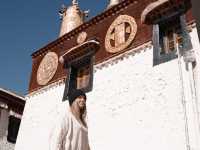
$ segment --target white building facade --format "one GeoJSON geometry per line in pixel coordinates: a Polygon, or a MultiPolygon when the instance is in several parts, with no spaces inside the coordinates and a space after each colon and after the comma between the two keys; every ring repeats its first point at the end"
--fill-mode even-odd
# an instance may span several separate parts
{"type": "MultiPolygon", "coordinates": [[[[154,60],[155,56],[155,41],[150,40],[134,46],[126,45],[130,38],[134,38],[129,41],[134,43],[134,39],[140,39],[144,37],[139,36],[140,25],[137,20],[137,16],[129,14],[130,10],[143,5],[138,2],[127,1],[119,4],[109,9],[105,14],[118,9],[124,6],[125,10],[116,12],[116,17],[113,22],[108,22],[107,34],[112,33],[112,26],[122,34],[123,28],[119,30],[115,28],[115,22],[120,22],[117,18],[124,14],[136,18],[137,28],[134,24],[134,20],[124,23],[130,25],[130,29],[124,28],[129,33],[129,38],[122,40],[122,35],[114,35],[120,37],[119,40],[116,36],[114,49],[112,43],[108,52],[116,54],[101,61],[97,61],[94,65],[92,77],[92,90],[87,91],[87,106],[89,138],[91,150],[108,150],[112,149],[119,150],[124,149],[129,150],[136,149],[145,150],[149,149],[160,150],[200,150],[200,124],[199,120],[200,74],[200,46],[195,23],[187,23],[192,44],[192,55],[188,62],[177,45],[174,58],[163,62],[161,61],[155,64],[154,60]],[[118,48],[118,44],[122,44],[122,48],[118,48]]],[[[67,101],[63,102],[63,97],[69,78],[60,78],[54,73],[52,80],[56,79],[54,82],[33,88],[26,97],[26,102],[15,150],[48,150],[50,134],[56,122],[57,116],[64,114],[68,108],[67,101]]],[[[87,40],[76,47],[71,47],[67,52],[58,55],[65,60],[69,52],[80,50],[88,46],[87,40]]],[[[94,54],[96,60],[100,60],[98,56],[101,52],[101,49],[94,54]]],[[[38,72],[33,70],[32,75],[32,83],[38,72]]],[[[165,4],[170,2],[166,0],[158,5],[155,9],[165,4]]],[[[147,8],[154,3],[149,0],[149,4],[143,8],[147,8]]],[[[43,57],[42,51],[39,55],[37,57],[43,57]]],[[[109,44],[102,49],[105,51],[109,44]]],[[[102,47],[102,42],[97,43],[102,47]]],[[[147,21],[149,16],[146,14],[147,21]]],[[[111,34],[108,38],[112,38],[111,34]]]]}

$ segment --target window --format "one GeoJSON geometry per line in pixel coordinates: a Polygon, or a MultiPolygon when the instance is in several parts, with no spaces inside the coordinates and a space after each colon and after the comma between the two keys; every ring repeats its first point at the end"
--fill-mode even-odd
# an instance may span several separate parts
{"type": "Polygon", "coordinates": [[[160,49],[160,54],[163,55],[171,53],[176,52],[176,46],[177,44],[180,45],[182,44],[183,40],[182,36],[181,31],[180,21],[177,19],[169,21],[167,21],[163,22],[159,24],[160,34],[160,45],[161,51],[160,49]]]}
{"type": "Polygon", "coordinates": [[[158,65],[158,64],[166,62],[171,60],[177,58],[177,46],[179,46],[179,47],[183,45],[183,35],[179,17],[173,17],[173,18],[159,22],[159,23],[154,25],[153,28],[153,33],[154,57],[154,65],[158,65]]]}
{"type": "Polygon", "coordinates": [[[90,78],[90,65],[85,65],[87,66],[80,67],[77,71],[77,89],[82,89],[87,88],[88,84],[89,86],[90,78]]]}
{"type": "Polygon", "coordinates": [[[67,69],[67,76],[66,80],[64,93],[63,97],[63,101],[67,100],[69,94],[72,90],[79,89],[83,90],[85,92],[89,92],[92,90],[93,82],[93,66],[95,58],[95,53],[99,50],[100,46],[100,42],[95,39],[92,39],[85,42],[70,49],[61,56],[62,63],[64,64],[65,69],[67,69]]]}
{"type": "Polygon", "coordinates": [[[70,78],[69,83],[69,93],[72,90],[76,89],[80,89],[84,91],[84,92],[88,92],[92,90],[92,85],[93,69],[93,65],[92,58],[82,58],[84,59],[80,60],[77,62],[72,63],[71,68],[70,78]]]}
{"type": "Polygon", "coordinates": [[[16,141],[17,137],[20,124],[21,120],[20,119],[13,116],[9,116],[8,132],[7,139],[8,141],[12,143],[16,143],[16,141]]]}
{"type": "Polygon", "coordinates": [[[86,58],[82,58],[82,59],[72,63],[70,66],[68,74],[68,77],[66,81],[64,94],[63,99],[64,101],[68,95],[72,90],[79,89],[83,90],[85,92],[90,92],[92,90],[93,80],[93,58],[94,57],[90,56],[86,58]]]}

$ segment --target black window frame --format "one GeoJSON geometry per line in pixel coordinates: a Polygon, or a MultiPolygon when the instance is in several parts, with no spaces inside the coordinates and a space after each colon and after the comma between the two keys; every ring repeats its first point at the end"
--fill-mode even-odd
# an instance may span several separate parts
{"type": "Polygon", "coordinates": [[[68,98],[69,93],[74,90],[77,89],[77,75],[78,69],[83,68],[81,67],[89,66],[89,82],[87,86],[83,88],[80,89],[86,93],[91,92],[93,88],[93,82],[94,70],[93,72],[95,56],[93,55],[88,55],[90,56],[86,56],[71,62],[70,63],[67,67],[68,69],[68,75],[65,82],[65,88],[63,97],[63,101],[67,100],[68,98]]]}
{"type": "Polygon", "coordinates": [[[183,42],[183,34],[181,26],[180,17],[181,16],[175,16],[161,21],[156,24],[153,25],[153,36],[158,36],[157,38],[153,37],[153,54],[154,52],[153,64],[154,66],[163,63],[170,61],[177,58],[178,57],[177,50],[177,44],[180,49],[182,47],[182,43],[177,43],[177,37],[178,38],[182,38],[181,42],[182,40],[183,42]],[[169,38],[170,37],[166,36],[168,31],[169,32],[171,30],[173,35],[172,39],[174,50],[167,49],[169,48],[169,38]],[[158,33],[155,33],[156,32],[158,33]],[[157,34],[159,35],[156,35],[157,34]]]}

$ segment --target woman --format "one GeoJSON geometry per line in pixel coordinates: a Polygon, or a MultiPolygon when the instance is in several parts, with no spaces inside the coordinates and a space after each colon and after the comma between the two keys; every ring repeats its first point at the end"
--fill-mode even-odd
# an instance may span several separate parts
{"type": "Polygon", "coordinates": [[[60,118],[55,127],[51,135],[50,140],[50,150],[89,150],[88,133],[87,125],[85,121],[86,107],[86,95],[83,91],[79,90],[75,90],[69,94],[69,108],[64,116],[60,118]]]}

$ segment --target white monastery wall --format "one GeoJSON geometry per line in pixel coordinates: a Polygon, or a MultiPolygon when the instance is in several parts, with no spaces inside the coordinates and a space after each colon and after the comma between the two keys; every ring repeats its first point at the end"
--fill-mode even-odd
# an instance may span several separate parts
{"type": "Polygon", "coordinates": [[[61,102],[62,104],[62,99],[64,88],[64,84],[60,83],[50,87],[47,87],[46,90],[43,90],[38,93],[30,95],[26,97],[26,103],[20,127],[16,145],[14,150],[48,150],[48,148],[49,136],[52,129],[56,122],[55,121],[57,117],[61,111],[60,110],[62,107],[61,102]]]}
{"type": "MultiPolygon", "coordinates": [[[[89,131],[91,145],[91,149],[98,150],[107,150],[114,149],[118,150],[122,149],[131,150],[135,148],[142,150],[152,149],[157,150],[161,149],[164,150],[186,150],[188,145],[193,149],[199,149],[199,136],[198,123],[199,117],[198,112],[194,112],[194,107],[197,107],[191,99],[189,77],[188,72],[182,58],[180,68],[183,75],[183,90],[179,71],[178,59],[173,60],[153,67],[153,52],[152,48],[148,48],[139,53],[128,55],[130,54],[125,54],[123,58],[116,61],[112,60],[104,64],[97,66],[96,72],[94,78],[94,88],[92,93],[89,93],[88,107],[89,131]]],[[[197,62],[195,73],[196,86],[199,87],[200,58],[199,51],[199,42],[196,30],[195,28],[191,33],[193,46],[196,54],[197,62]]],[[[197,96],[199,93],[197,87],[197,96]]]]}
{"type": "Polygon", "coordinates": [[[195,51],[196,60],[196,64],[194,68],[194,71],[192,75],[191,76],[190,71],[183,71],[183,74],[184,78],[189,79],[186,81],[185,79],[185,84],[187,84],[188,86],[185,85],[185,89],[186,91],[190,91],[192,90],[191,85],[192,87],[191,83],[194,84],[194,85],[196,89],[194,89],[195,93],[191,92],[187,92],[189,93],[185,94],[186,100],[186,110],[188,121],[188,128],[189,142],[191,149],[199,150],[200,148],[200,119],[199,115],[200,101],[200,47],[199,40],[196,28],[193,28],[192,32],[190,33],[193,46],[193,50],[195,51]],[[191,81],[192,78],[196,81],[192,83],[191,81]]]}
{"type": "Polygon", "coordinates": [[[130,150],[135,149],[145,150],[149,149],[160,150],[158,149],[167,150],[185,150],[185,140],[184,117],[181,98],[180,82],[177,59],[154,67],[153,68],[152,49],[146,49],[146,51],[142,51],[139,53],[130,56],[113,64],[111,64],[97,71],[94,78],[94,87],[93,92],[89,94],[88,106],[89,128],[91,145],[91,149],[98,150],[108,150],[112,149],[119,150],[123,149],[130,150]]]}
{"type": "MultiPolygon", "coordinates": [[[[194,77],[196,81],[196,85],[197,89],[196,88],[197,93],[197,97],[199,101],[200,101],[200,92],[197,91],[200,91],[200,66],[199,68],[200,64],[200,45],[198,36],[197,31],[197,30],[198,29],[194,28],[191,33],[191,39],[193,46],[194,51],[195,49],[196,60],[197,66],[196,64],[194,75],[194,77]]],[[[199,103],[199,108],[200,106],[200,102],[199,103]]]]}
{"type": "MultiPolygon", "coordinates": [[[[188,104],[189,111],[185,113],[185,109],[183,101],[179,68],[178,59],[173,60],[153,67],[153,53],[152,46],[150,44],[137,54],[130,51],[120,56],[102,64],[95,66],[95,70],[93,87],[93,91],[87,94],[88,98],[87,104],[88,112],[89,141],[90,139],[91,150],[134,150],[132,149],[147,150],[151,149],[154,150],[186,150],[187,138],[186,129],[185,114],[192,114],[192,109],[188,104]]],[[[64,106],[62,103],[62,98],[65,84],[61,83],[55,86],[41,92],[27,96],[26,106],[24,111],[15,150],[48,150],[48,138],[55,122],[55,118],[59,115],[64,112],[64,106]]],[[[195,48],[199,49],[196,38],[196,30],[191,33],[196,39],[192,39],[195,48]]],[[[184,84],[186,91],[191,91],[187,89],[188,83],[184,84]]],[[[196,74],[198,77],[199,68],[196,68],[196,74]]],[[[192,96],[186,92],[186,98],[192,96]]],[[[186,66],[182,65],[183,73],[186,66]]],[[[187,75],[182,79],[186,81],[187,75]]],[[[200,62],[198,58],[197,67],[200,62]]],[[[200,80],[196,77],[198,83],[200,80]]],[[[191,133],[196,131],[192,129],[191,133]]],[[[189,125],[189,129],[193,127],[189,125]]],[[[196,53],[199,57],[199,52],[196,53]]],[[[192,119],[188,121],[191,123],[192,119]]],[[[194,116],[192,115],[189,119],[194,116]]]]}

